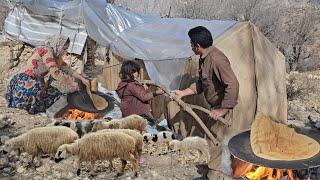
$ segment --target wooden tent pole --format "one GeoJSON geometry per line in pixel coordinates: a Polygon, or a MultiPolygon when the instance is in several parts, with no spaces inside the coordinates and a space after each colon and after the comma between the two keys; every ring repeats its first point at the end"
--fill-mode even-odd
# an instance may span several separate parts
{"type": "Polygon", "coordinates": [[[150,80],[141,80],[140,82],[143,84],[147,84],[156,86],[163,90],[166,94],[167,94],[176,102],[182,107],[184,111],[188,112],[199,124],[205,132],[215,145],[218,145],[219,143],[219,142],[213,135],[210,131],[202,121],[198,115],[192,110],[191,106],[190,106],[184,102],[180,99],[176,98],[176,97],[171,95],[170,91],[166,88],[162,86],[158,85],[152,81],[150,80]]]}

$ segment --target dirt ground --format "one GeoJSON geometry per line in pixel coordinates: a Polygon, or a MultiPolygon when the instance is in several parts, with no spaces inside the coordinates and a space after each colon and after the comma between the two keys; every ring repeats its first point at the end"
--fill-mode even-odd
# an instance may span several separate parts
{"type": "MultiPolygon", "coordinates": [[[[0,154],[0,179],[57,179],[61,180],[70,179],[87,179],[90,177],[86,165],[82,163],[82,172],[80,176],[76,176],[76,169],[74,165],[74,158],[70,158],[57,164],[49,158],[41,158],[42,165],[35,168],[29,167],[28,163],[32,158],[24,152],[18,157],[16,154],[12,153],[8,155],[0,154]]],[[[43,113],[35,115],[30,115],[22,110],[6,108],[6,102],[4,98],[4,94],[11,77],[22,69],[26,63],[27,58],[30,56],[33,49],[29,47],[25,47],[19,62],[10,69],[4,70],[0,75],[0,139],[1,137],[0,147],[8,139],[21,134],[35,127],[45,126],[53,121],[50,119],[43,113]]],[[[193,179],[201,176],[197,171],[196,165],[200,164],[192,161],[186,164],[182,164],[178,161],[182,156],[176,153],[165,153],[162,146],[154,146],[149,148],[145,148],[144,151],[151,151],[152,155],[144,152],[143,157],[145,157],[145,163],[140,166],[137,179],[159,180],[160,179],[193,179]]],[[[96,165],[96,176],[92,179],[131,179],[133,172],[130,168],[126,168],[124,176],[115,177],[120,166],[120,160],[114,162],[116,169],[108,168],[108,162],[98,162],[96,165]]],[[[68,57],[67,63],[71,63],[72,68],[79,70],[81,65],[74,57],[68,57]]],[[[0,47],[0,51],[2,56],[1,62],[8,60],[9,53],[7,47],[0,47]]]]}
{"type": "MultiPolygon", "coordinates": [[[[41,158],[42,165],[35,168],[28,167],[28,163],[32,158],[28,155],[24,153],[19,156],[11,152],[9,155],[0,155],[0,179],[67,179],[89,179],[89,174],[85,164],[82,165],[82,173],[78,178],[76,175],[76,170],[73,164],[75,159],[70,158],[57,164],[49,158],[41,158]]],[[[320,71],[302,73],[294,72],[287,75],[288,97],[288,123],[304,126],[304,122],[306,122],[309,114],[314,119],[320,120],[320,71]]],[[[14,137],[25,132],[30,129],[37,127],[44,126],[52,122],[45,114],[29,115],[24,110],[11,109],[7,108],[5,100],[3,96],[6,90],[6,86],[13,75],[20,71],[25,64],[27,58],[32,52],[32,48],[26,47],[23,53],[23,57],[13,68],[3,71],[0,75],[0,133],[1,145],[9,138],[14,137]]],[[[146,159],[145,163],[141,165],[138,179],[158,180],[161,179],[193,179],[201,176],[197,173],[196,163],[191,160],[188,164],[182,164],[177,161],[183,157],[176,153],[168,153],[161,155],[163,153],[158,146],[144,149],[154,151],[151,155],[147,153],[142,154],[146,159]]],[[[96,169],[97,174],[93,179],[130,179],[133,174],[132,170],[127,168],[124,175],[116,178],[117,169],[108,168],[108,162],[97,162],[96,169]]],[[[77,68],[81,65],[71,58],[74,67],[77,68]]],[[[120,162],[115,162],[116,168],[120,168],[120,162]]],[[[1,46],[0,51],[4,52],[1,46]]]]}

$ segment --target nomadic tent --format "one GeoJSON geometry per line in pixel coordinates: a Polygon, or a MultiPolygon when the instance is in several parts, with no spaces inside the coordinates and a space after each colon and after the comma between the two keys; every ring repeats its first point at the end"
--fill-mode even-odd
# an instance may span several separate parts
{"type": "MultiPolygon", "coordinates": [[[[240,130],[249,128],[257,111],[260,111],[279,121],[286,121],[287,112],[285,78],[285,58],[264,36],[255,25],[249,22],[195,20],[180,18],[163,18],[153,15],[142,15],[128,11],[123,8],[109,4],[104,0],[75,0],[71,1],[65,0],[44,0],[40,1],[32,0],[15,0],[20,3],[12,5],[12,11],[6,19],[4,30],[8,37],[26,42],[33,45],[41,43],[47,35],[60,33],[69,37],[72,43],[69,48],[69,52],[81,55],[87,36],[88,36],[115,54],[125,59],[142,59],[150,78],[158,83],[171,89],[187,87],[196,80],[198,64],[196,58],[190,58],[193,53],[191,49],[187,33],[190,28],[201,25],[206,27],[212,32],[214,39],[214,45],[222,51],[229,59],[240,84],[240,89],[238,103],[234,110],[232,130],[240,130]]],[[[206,106],[202,94],[185,99],[191,103],[206,106]]],[[[159,115],[164,103],[158,97],[153,103],[154,115],[159,115]]],[[[193,120],[187,121],[180,121],[187,135],[195,124],[193,120]],[[193,122],[189,125],[184,122],[193,122]]],[[[112,71],[111,75],[104,78],[118,78],[118,71],[112,71]]],[[[173,117],[176,107],[172,107],[169,111],[169,116],[173,117]]]]}

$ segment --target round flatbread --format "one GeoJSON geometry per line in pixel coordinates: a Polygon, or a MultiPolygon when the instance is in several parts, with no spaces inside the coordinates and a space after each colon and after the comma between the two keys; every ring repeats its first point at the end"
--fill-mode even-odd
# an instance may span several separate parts
{"type": "Polygon", "coordinates": [[[307,159],[312,157],[319,153],[320,147],[319,143],[313,139],[305,135],[300,134],[295,132],[295,130],[283,124],[277,123],[270,118],[261,113],[258,113],[251,127],[250,141],[252,149],[255,155],[262,158],[270,160],[282,160],[287,161],[307,159]]]}

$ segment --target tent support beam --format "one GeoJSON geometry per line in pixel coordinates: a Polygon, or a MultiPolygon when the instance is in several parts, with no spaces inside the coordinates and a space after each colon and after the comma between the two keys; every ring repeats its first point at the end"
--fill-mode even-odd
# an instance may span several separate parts
{"type": "MultiPolygon", "coordinates": [[[[184,102],[180,99],[176,98],[175,96],[171,95],[170,91],[166,88],[157,84],[154,82],[150,80],[142,80],[141,83],[146,84],[152,85],[158,87],[163,90],[166,94],[168,94],[170,98],[171,98],[181,106],[183,110],[189,113],[199,124],[211,140],[216,146],[217,144],[218,146],[219,142],[213,135],[200,118],[192,109],[197,109],[202,111],[208,114],[210,113],[210,111],[202,107],[194,105],[191,105],[184,102]]],[[[223,118],[219,117],[218,120],[219,121],[229,126],[229,125],[228,121],[223,118]]]]}

